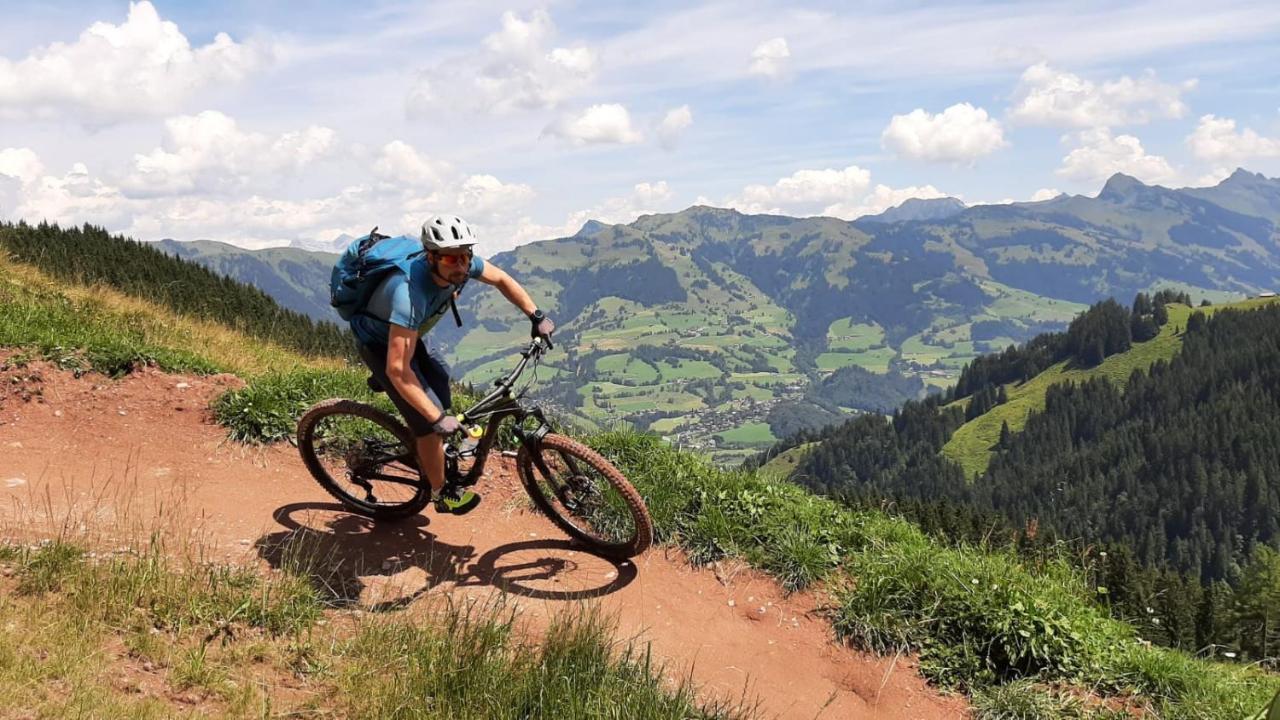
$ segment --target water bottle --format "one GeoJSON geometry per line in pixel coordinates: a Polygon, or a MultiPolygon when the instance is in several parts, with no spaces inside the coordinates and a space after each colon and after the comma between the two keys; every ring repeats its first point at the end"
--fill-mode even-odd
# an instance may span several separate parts
{"type": "Polygon", "coordinates": [[[468,421],[464,413],[459,413],[457,419],[463,427],[464,436],[463,440],[458,444],[459,455],[469,455],[473,454],[484,432],[484,428],[477,423],[468,421]]]}

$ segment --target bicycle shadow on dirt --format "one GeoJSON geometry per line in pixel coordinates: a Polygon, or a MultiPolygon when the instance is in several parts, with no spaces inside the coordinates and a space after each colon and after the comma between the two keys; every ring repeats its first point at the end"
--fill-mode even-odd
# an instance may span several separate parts
{"type": "Polygon", "coordinates": [[[592,554],[570,540],[543,539],[506,543],[479,554],[475,546],[446,544],[428,530],[429,518],[419,515],[392,522],[379,522],[351,513],[337,503],[298,502],[275,509],[273,519],[284,529],[258,538],[253,547],[273,569],[286,569],[306,576],[321,595],[335,606],[381,612],[405,607],[440,584],[451,583],[456,587],[491,586],[505,593],[538,599],[570,601],[600,597],[620,590],[634,580],[638,570],[633,562],[607,559],[592,554]],[[396,586],[401,591],[396,597],[363,603],[361,598],[380,578],[387,581],[408,576],[408,587],[396,586]]]}

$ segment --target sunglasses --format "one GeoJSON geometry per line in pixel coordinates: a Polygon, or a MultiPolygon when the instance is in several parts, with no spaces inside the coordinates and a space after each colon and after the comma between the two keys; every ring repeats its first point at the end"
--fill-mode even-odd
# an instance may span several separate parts
{"type": "Polygon", "coordinates": [[[469,265],[472,259],[472,253],[458,254],[451,254],[437,253],[437,262],[442,265],[458,267],[469,265]]]}

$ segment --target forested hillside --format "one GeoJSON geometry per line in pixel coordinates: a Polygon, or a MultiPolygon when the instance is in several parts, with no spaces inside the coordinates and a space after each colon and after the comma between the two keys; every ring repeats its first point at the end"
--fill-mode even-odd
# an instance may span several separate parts
{"type": "Polygon", "coordinates": [[[272,341],[311,356],[347,356],[352,352],[348,331],[332,323],[315,321],[303,314],[283,308],[263,290],[215,272],[197,264],[167,255],[156,247],[111,234],[92,226],[64,228],[49,224],[29,225],[21,222],[16,224],[0,223],[0,249],[18,261],[34,265],[50,275],[71,282],[91,285],[100,283],[169,308],[181,314],[219,322],[257,338],[272,341]]]}
{"type": "Polygon", "coordinates": [[[1022,347],[971,364],[956,391],[901,407],[888,422],[877,416],[860,416],[823,437],[799,436],[793,442],[823,440],[805,452],[793,475],[796,481],[858,505],[891,502],[926,525],[955,535],[975,537],[991,532],[1035,544],[1059,539],[1099,545],[1109,551],[1102,573],[1115,612],[1150,624],[1153,636],[1189,648],[1220,642],[1255,658],[1280,654],[1280,569],[1273,551],[1280,539],[1280,305],[1252,303],[1243,308],[1181,309],[1186,324],[1155,329],[1176,295],[1138,298],[1130,311],[1111,301],[1099,304],[1075,321],[1068,332],[1042,336],[1022,347]],[[1043,395],[1043,406],[1016,429],[1005,426],[991,449],[990,465],[973,479],[943,449],[962,427],[999,408],[1001,400],[1066,365],[1080,367],[1106,362],[1124,360],[1156,341],[1155,333],[1176,335],[1182,350],[1118,380],[1100,374],[1081,382],[1053,383],[1043,395]]]}
{"type": "Polygon", "coordinates": [[[285,308],[306,315],[314,320],[343,324],[329,302],[328,280],[338,254],[286,247],[246,250],[224,243],[202,240],[183,242],[167,239],[154,244],[169,254],[195,262],[219,273],[261,289],[285,308]]]}

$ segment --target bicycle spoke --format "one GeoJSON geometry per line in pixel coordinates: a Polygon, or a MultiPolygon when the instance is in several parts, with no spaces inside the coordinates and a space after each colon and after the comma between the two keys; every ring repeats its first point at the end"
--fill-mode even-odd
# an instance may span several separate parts
{"type": "Polygon", "coordinates": [[[375,422],[355,415],[335,414],[318,420],[313,430],[316,457],[338,491],[366,505],[377,507],[401,505],[410,501],[421,492],[421,482],[416,468],[411,466],[412,451],[390,432],[375,422]]]}
{"type": "Polygon", "coordinates": [[[577,462],[573,456],[563,451],[546,449],[542,454],[542,467],[537,468],[542,495],[554,505],[557,513],[584,534],[596,541],[605,544],[625,543],[633,537],[636,529],[632,512],[625,498],[609,483],[608,479],[584,463],[577,462]]]}

